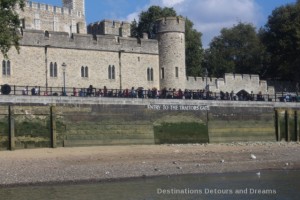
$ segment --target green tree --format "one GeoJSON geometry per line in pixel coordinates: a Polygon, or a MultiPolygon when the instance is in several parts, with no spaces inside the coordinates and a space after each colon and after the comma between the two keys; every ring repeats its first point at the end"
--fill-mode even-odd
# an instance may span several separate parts
{"type": "MultiPolygon", "coordinates": [[[[173,17],[177,16],[176,11],[172,8],[167,8],[169,7],[162,8],[158,6],[152,6],[146,11],[142,11],[139,16],[139,21],[136,32],[138,37],[142,37],[143,35],[143,33],[148,33],[150,39],[151,37],[151,39],[155,38],[155,34],[156,32],[155,28],[155,24],[157,20],[163,17],[173,17]]],[[[135,21],[133,21],[132,26],[134,22],[135,21]]]]}
{"type": "Polygon", "coordinates": [[[187,75],[194,76],[202,76],[203,74],[202,63],[204,55],[204,50],[203,52],[201,37],[202,37],[202,33],[193,28],[193,22],[186,18],[186,25],[185,23],[186,31],[186,57],[187,75]]]}
{"type": "Polygon", "coordinates": [[[268,21],[264,28],[260,32],[261,39],[266,48],[268,55],[268,60],[266,60],[266,76],[272,78],[278,78],[283,80],[287,80],[296,81],[300,78],[300,39],[300,0],[297,4],[289,4],[275,9],[269,17],[268,21]]]}
{"type": "MultiPolygon", "coordinates": [[[[197,76],[201,75],[201,65],[203,57],[203,53],[202,44],[201,40],[202,34],[193,28],[194,25],[193,22],[186,18],[186,57],[187,75],[192,76],[197,76]]],[[[148,33],[150,39],[154,39],[156,36],[156,28],[155,24],[158,19],[165,17],[176,17],[177,15],[176,11],[172,8],[162,8],[158,6],[152,6],[146,11],[141,12],[139,16],[139,21],[137,25],[135,20],[131,23],[132,32],[132,36],[138,37],[142,37],[143,33],[148,33]]]]}
{"type": "Polygon", "coordinates": [[[12,46],[16,46],[15,47],[19,52],[19,41],[20,37],[17,33],[20,26],[20,22],[19,17],[16,11],[15,10],[15,6],[19,6],[22,10],[25,5],[24,0],[0,0],[0,49],[2,54],[6,57],[8,52],[12,46]]]}
{"type": "Polygon", "coordinates": [[[221,35],[214,38],[210,44],[209,49],[205,53],[205,65],[209,70],[211,75],[219,77],[224,75],[224,73],[231,73],[254,74],[262,74],[263,67],[262,66],[264,49],[255,30],[255,27],[250,24],[241,23],[231,28],[225,28],[221,30],[221,35]]]}

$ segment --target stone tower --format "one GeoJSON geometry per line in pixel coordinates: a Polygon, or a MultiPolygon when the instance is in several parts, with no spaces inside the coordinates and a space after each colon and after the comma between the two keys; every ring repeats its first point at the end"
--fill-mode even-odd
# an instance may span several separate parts
{"type": "Polygon", "coordinates": [[[63,2],[63,7],[68,7],[66,8],[72,9],[77,12],[78,12],[79,15],[81,15],[85,16],[85,0],[62,0],[63,2]]]}
{"type": "Polygon", "coordinates": [[[87,32],[86,28],[85,13],[85,0],[62,0],[63,2],[63,7],[69,8],[69,9],[73,10],[73,18],[71,22],[70,31],[70,33],[81,33],[86,34],[87,32]]]}
{"type": "Polygon", "coordinates": [[[159,55],[160,77],[160,87],[161,89],[165,88],[170,89],[168,88],[185,89],[186,85],[186,76],[185,53],[185,19],[178,17],[166,17],[168,18],[163,18],[157,21],[157,32],[159,47],[159,55]]]}

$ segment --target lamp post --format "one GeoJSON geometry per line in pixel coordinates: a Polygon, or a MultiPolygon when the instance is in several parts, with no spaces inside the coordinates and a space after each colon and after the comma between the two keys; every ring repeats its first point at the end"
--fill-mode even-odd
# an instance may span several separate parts
{"type": "Polygon", "coordinates": [[[63,92],[63,96],[66,96],[66,91],[65,84],[66,86],[65,81],[65,74],[67,65],[64,63],[62,64],[63,76],[63,85],[64,83],[63,92]]]}

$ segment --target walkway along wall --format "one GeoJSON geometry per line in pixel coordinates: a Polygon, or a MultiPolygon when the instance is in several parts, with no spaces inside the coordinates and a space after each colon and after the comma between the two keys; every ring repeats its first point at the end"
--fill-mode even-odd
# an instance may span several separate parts
{"type": "Polygon", "coordinates": [[[1,96],[0,103],[0,149],[18,149],[44,147],[66,147],[75,146],[141,144],[186,143],[209,143],[248,141],[275,141],[279,140],[294,141],[299,141],[299,104],[264,102],[243,102],[180,100],[125,99],[62,97],[28,97],[1,96]]]}

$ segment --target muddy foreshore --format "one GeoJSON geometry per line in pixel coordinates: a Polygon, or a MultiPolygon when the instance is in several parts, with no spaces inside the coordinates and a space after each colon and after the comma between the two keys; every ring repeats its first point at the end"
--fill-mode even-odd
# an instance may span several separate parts
{"type": "Polygon", "coordinates": [[[0,187],[6,187],[24,185],[60,184],[90,182],[108,181],[141,177],[148,177],[169,175],[192,174],[200,174],[257,171],[272,170],[300,170],[300,143],[272,142],[257,142],[255,143],[206,144],[168,145],[146,145],[124,146],[110,146],[48,149],[36,149],[9,151],[0,151],[0,187]]]}

